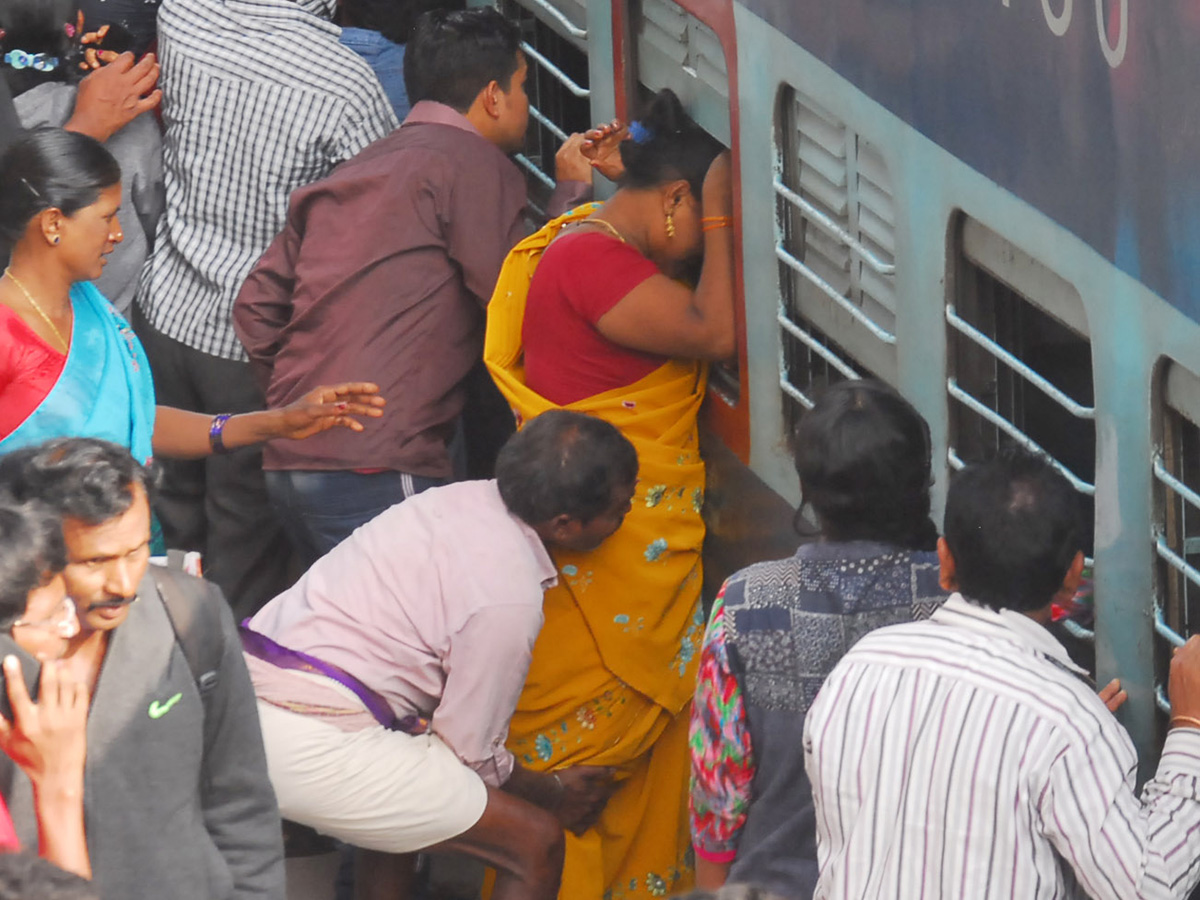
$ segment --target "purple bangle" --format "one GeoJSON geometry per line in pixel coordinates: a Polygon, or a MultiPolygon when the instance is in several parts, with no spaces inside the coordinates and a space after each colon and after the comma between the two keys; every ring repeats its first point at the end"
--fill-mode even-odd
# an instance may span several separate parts
{"type": "Polygon", "coordinates": [[[209,431],[209,438],[211,450],[215,454],[224,454],[230,452],[223,441],[223,430],[227,421],[231,418],[232,414],[220,414],[215,416],[212,420],[209,431]]]}

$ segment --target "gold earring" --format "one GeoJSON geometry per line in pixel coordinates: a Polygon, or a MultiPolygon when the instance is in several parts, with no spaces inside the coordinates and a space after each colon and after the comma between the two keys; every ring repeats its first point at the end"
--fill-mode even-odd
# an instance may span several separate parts
{"type": "Polygon", "coordinates": [[[666,214],[666,234],[669,239],[674,238],[676,234],[676,229],[673,218],[673,211],[668,211],[666,214]]]}

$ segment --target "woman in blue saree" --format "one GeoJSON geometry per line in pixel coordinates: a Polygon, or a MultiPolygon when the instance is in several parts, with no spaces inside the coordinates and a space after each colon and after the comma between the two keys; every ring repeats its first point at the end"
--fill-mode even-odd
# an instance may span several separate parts
{"type": "Polygon", "coordinates": [[[126,446],[141,463],[153,457],[195,458],[275,438],[300,439],[334,426],[363,430],[355,415],[380,416],[384,402],[373,383],[351,383],[319,388],[288,407],[239,415],[212,417],[156,405],[150,368],[134,331],[90,282],[101,275],[107,254],[123,239],[118,217],[121,170],[103,145],[83,135],[56,129],[43,129],[23,135],[0,159],[0,259],[10,247],[12,256],[0,282],[0,454],[62,435],[98,437],[126,446]]]}

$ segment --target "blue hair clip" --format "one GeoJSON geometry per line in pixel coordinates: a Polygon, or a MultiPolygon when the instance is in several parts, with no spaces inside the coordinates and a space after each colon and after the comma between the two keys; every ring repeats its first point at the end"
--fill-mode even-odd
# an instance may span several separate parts
{"type": "Polygon", "coordinates": [[[55,70],[59,65],[59,59],[43,53],[33,54],[17,49],[6,53],[3,58],[4,63],[16,70],[31,68],[38,71],[47,72],[55,70]]]}
{"type": "Polygon", "coordinates": [[[645,126],[639,121],[633,121],[629,127],[629,136],[632,141],[637,144],[644,144],[652,140],[655,136],[655,132],[645,126]]]}

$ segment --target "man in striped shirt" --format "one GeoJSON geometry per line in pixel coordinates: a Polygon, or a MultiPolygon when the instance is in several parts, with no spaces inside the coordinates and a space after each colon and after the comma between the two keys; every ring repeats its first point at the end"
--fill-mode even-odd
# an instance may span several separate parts
{"type": "MultiPolygon", "coordinates": [[[[264,400],[232,325],[232,304],[249,270],[283,226],[290,192],[324,177],[336,166],[392,131],[398,124],[384,90],[367,62],[339,42],[340,29],[331,22],[337,0],[163,0],[157,17],[162,74],[166,208],[139,288],[137,329],[150,359],[160,403],[213,415],[261,410],[264,400]]],[[[220,585],[240,616],[250,614],[287,585],[290,547],[268,502],[259,451],[247,449],[197,462],[173,462],[164,466],[166,479],[158,507],[169,546],[205,551],[206,575],[220,585]]]]}
{"type": "Polygon", "coordinates": [[[1046,628],[1053,599],[1073,594],[1083,567],[1083,536],[1077,498],[1066,480],[1044,459],[1013,453],[962,471],[951,485],[939,553],[943,588],[957,592],[928,621],[883,628],[863,638],[834,669],[808,714],[804,736],[805,765],[814,789],[820,876],[815,898],[1102,898],[1186,898],[1200,879],[1200,636],[1176,652],[1171,668],[1172,724],[1155,777],[1135,796],[1136,753],[1130,739],[1086,677],[1046,628]]]}

